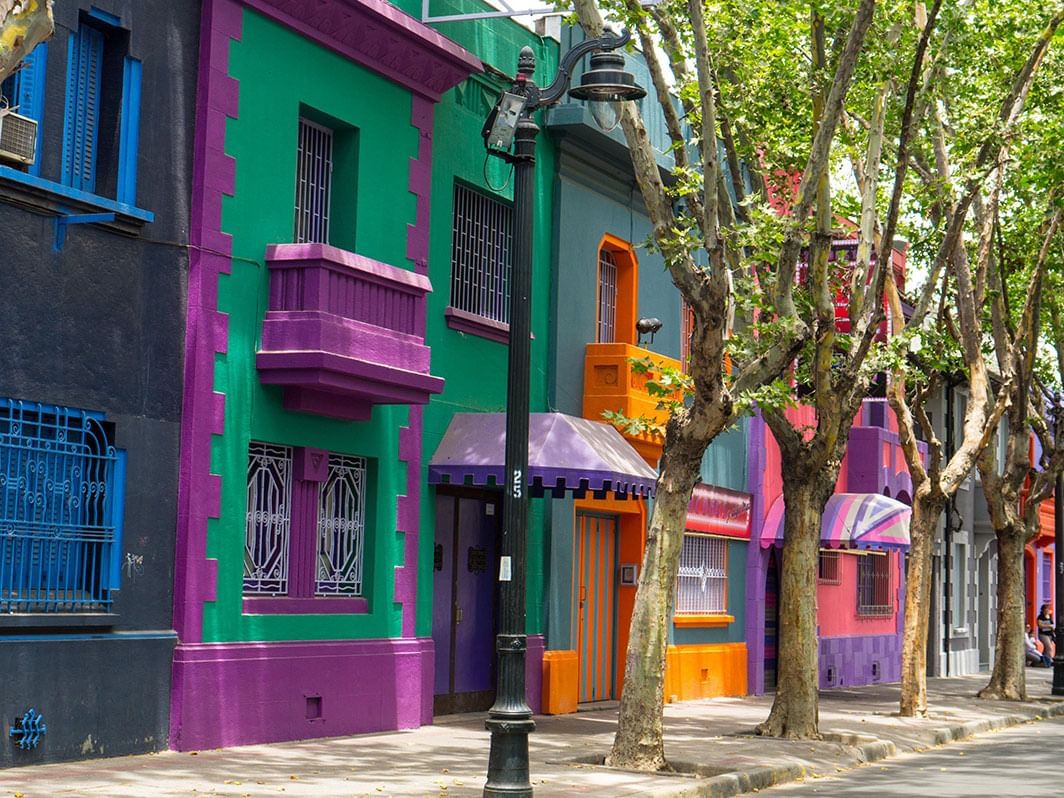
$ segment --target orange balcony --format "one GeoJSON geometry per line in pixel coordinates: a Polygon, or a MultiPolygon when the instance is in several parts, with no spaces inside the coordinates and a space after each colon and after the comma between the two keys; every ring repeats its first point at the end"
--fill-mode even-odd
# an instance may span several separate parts
{"type": "MultiPolygon", "coordinates": [[[[584,374],[583,417],[601,422],[604,411],[620,412],[630,418],[645,418],[663,426],[669,417],[667,411],[658,409],[658,399],[650,395],[645,387],[649,375],[637,373],[630,360],[649,358],[656,364],[679,369],[679,361],[631,344],[621,343],[589,343],[586,349],[584,374]]],[[[651,466],[656,467],[662,451],[663,438],[660,434],[646,433],[635,435],[620,429],[623,435],[651,466]]]]}

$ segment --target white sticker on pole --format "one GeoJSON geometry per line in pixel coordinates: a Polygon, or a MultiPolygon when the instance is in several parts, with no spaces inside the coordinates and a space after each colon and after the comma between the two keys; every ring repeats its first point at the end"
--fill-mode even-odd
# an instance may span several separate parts
{"type": "Polygon", "coordinates": [[[508,582],[512,580],[512,575],[511,556],[502,556],[500,560],[499,581],[504,582],[508,582]]]}

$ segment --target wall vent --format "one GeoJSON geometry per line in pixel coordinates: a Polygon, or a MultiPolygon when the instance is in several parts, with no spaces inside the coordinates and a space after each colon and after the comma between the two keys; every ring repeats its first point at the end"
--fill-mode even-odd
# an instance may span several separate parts
{"type": "Polygon", "coordinates": [[[0,160],[7,160],[29,165],[34,164],[38,124],[36,120],[7,110],[0,110],[0,160]]]}

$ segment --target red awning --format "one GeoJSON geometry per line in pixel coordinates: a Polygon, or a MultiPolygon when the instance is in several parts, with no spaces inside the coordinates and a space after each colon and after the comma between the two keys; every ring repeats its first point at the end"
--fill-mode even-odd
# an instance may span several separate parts
{"type": "Polygon", "coordinates": [[[749,494],[724,488],[702,484],[697,484],[694,489],[688,509],[686,529],[691,531],[747,539],[751,537],[751,506],[752,498],[749,494]]]}

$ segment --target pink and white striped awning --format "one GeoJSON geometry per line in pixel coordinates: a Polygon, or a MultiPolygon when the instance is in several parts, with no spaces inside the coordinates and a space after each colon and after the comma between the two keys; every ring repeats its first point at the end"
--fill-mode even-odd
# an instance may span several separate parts
{"type": "MultiPolygon", "coordinates": [[[[908,505],[886,496],[868,493],[839,493],[830,497],[825,507],[821,528],[821,545],[833,548],[908,548],[910,544],[909,527],[912,509],[908,505]]],[[[760,539],[762,548],[782,544],[784,537],[784,501],[781,495],[773,504],[766,518],[760,539]]]]}

